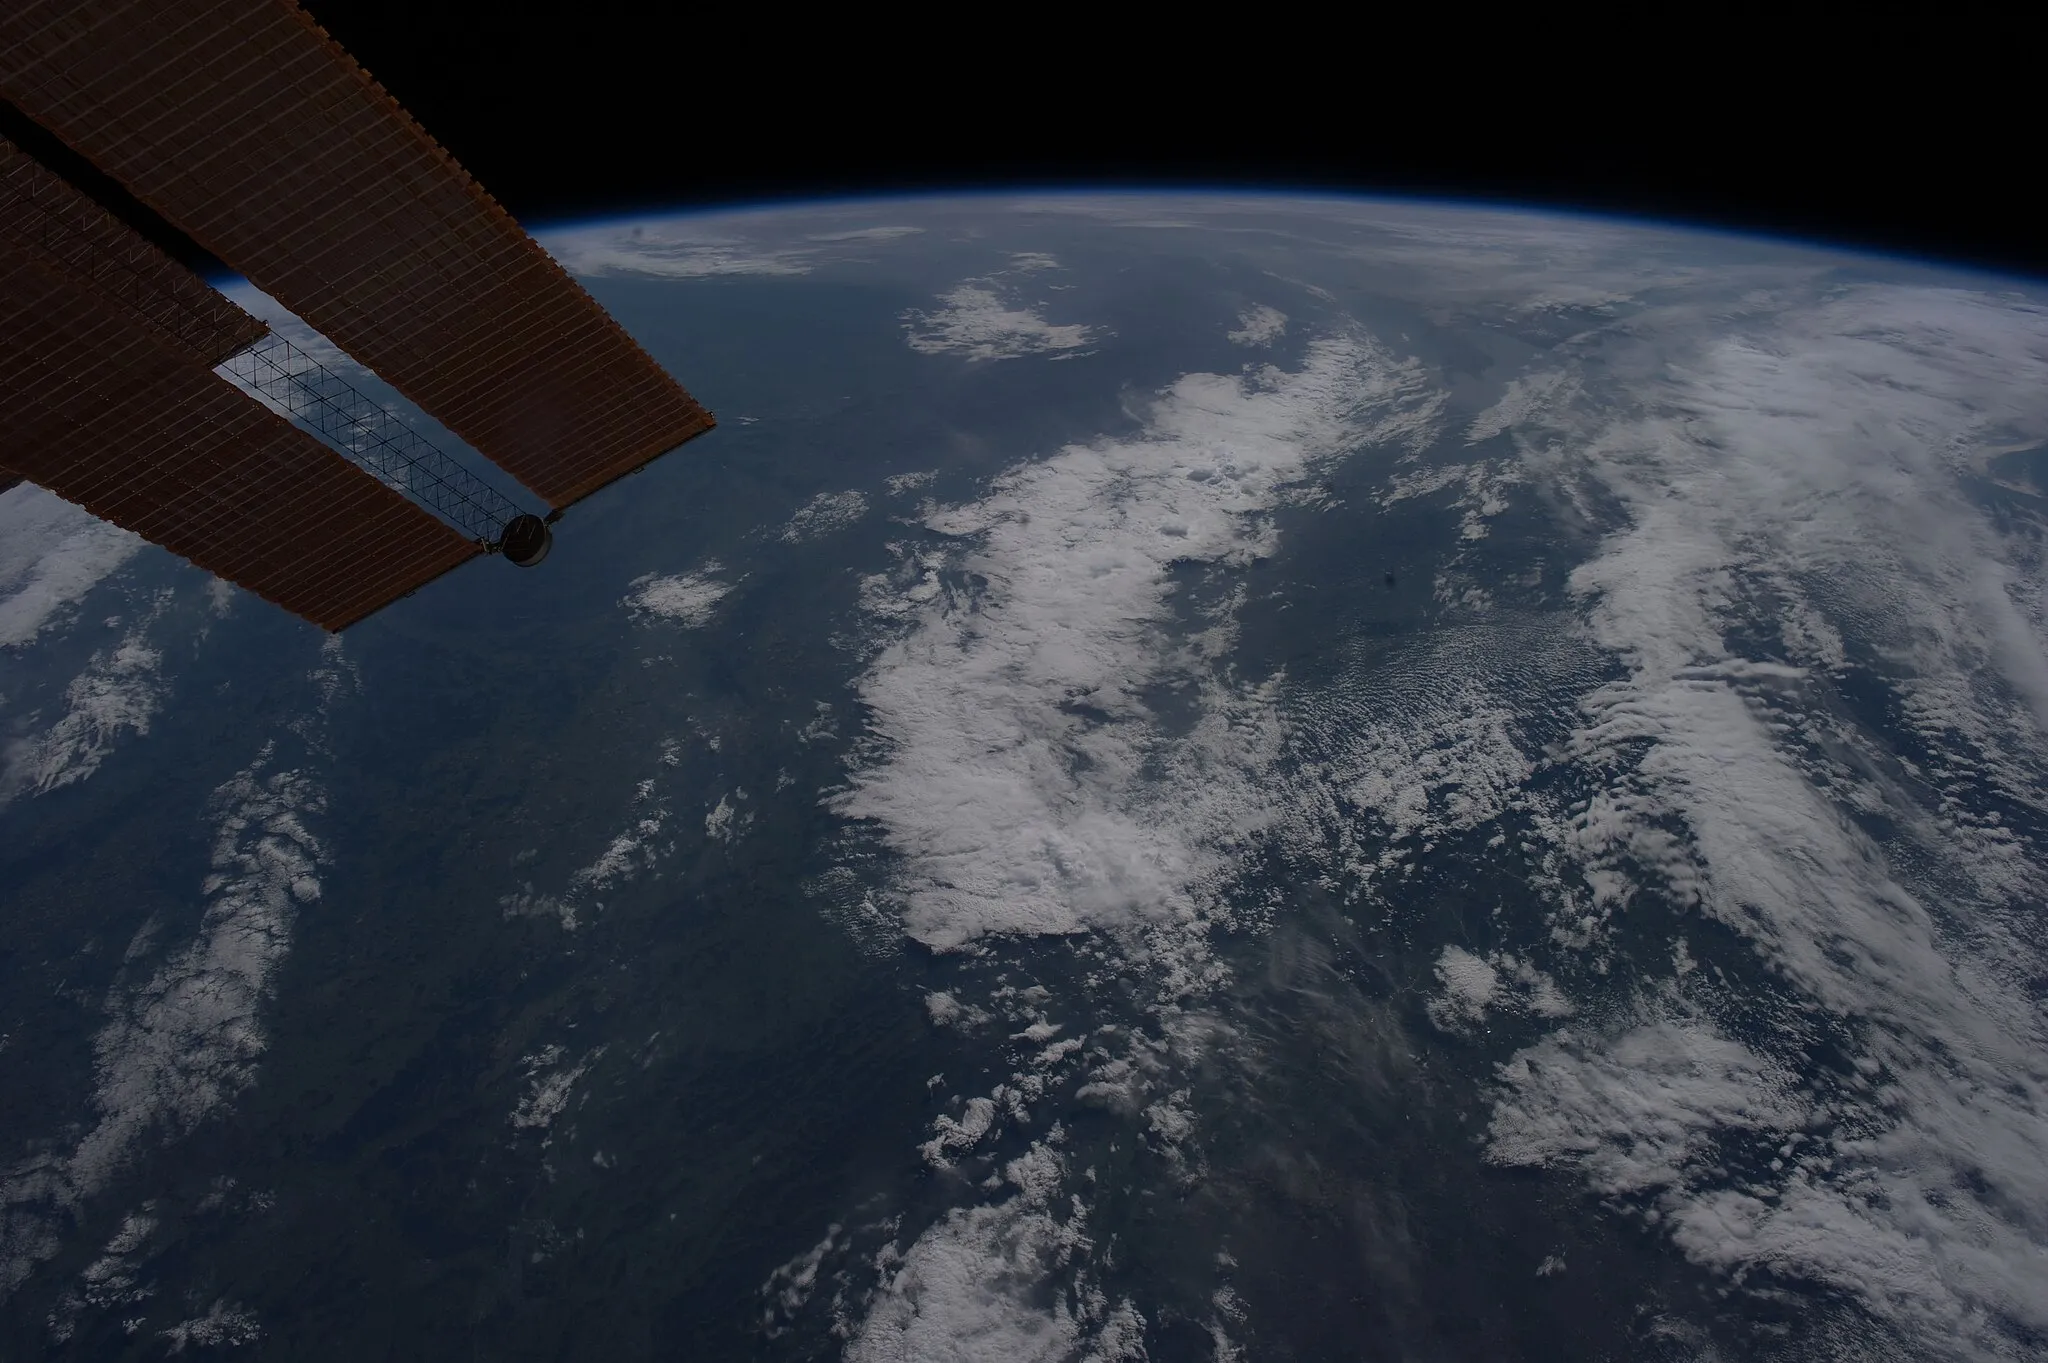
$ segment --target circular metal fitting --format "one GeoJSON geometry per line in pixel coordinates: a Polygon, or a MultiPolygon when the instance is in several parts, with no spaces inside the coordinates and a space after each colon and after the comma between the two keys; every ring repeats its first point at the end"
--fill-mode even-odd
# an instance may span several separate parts
{"type": "Polygon", "coordinates": [[[541,517],[527,512],[506,523],[501,533],[498,546],[501,553],[517,567],[534,567],[545,559],[552,545],[552,529],[541,517]]]}

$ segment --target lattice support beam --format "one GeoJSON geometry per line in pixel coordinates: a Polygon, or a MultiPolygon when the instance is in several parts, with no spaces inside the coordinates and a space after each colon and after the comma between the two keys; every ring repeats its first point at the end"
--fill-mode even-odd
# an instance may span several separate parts
{"type": "Polygon", "coordinates": [[[243,389],[324,440],[385,485],[441,516],[483,547],[495,549],[507,525],[522,513],[519,507],[303,349],[273,333],[222,363],[219,371],[243,389]]]}
{"type": "Polygon", "coordinates": [[[125,186],[136,197],[383,379],[555,509],[563,508],[713,426],[713,418],[646,354],[306,13],[287,0],[10,0],[0,7],[0,94],[125,186]]]}
{"type": "Polygon", "coordinates": [[[33,249],[0,237],[0,442],[13,472],[329,630],[343,629],[483,551],[212,371],[203,359],[33,249]]]}

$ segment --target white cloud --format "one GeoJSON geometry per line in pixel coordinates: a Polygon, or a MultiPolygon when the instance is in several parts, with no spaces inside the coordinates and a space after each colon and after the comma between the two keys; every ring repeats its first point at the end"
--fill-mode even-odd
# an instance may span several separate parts
{"type": "MultiPolygon", "coordinates": [[[[1571,581],[1587,638],[1624,667],[1618,681],[1587,683],[1571,619],[1540,620],[1535,648],[1500,620],[1395,651],[1329,694],[1294,697],[1293,727],[1306,759],[1295,830],[1370,891],[1408,873],[1440,840],[1514,813],[1533,822],[1519,853],[1550,908],[1551,950],[1586,950],[1597,974],[1612,964],[1618,914],[1643,912],[1646,891],[1704,912],[1749,942],[1773,984],[1761,995],[1719,979],[1718,1023],[1669,1001],[1643,1003],[1631,1022],[1570,1028],[1518,1055],[1496,1097],[1494,1158],[1563,1168],[1653,1218],[1685,1254],[1738,1280],[1758,1269],[1840,1290],[1928,1357],[2008,1358],[2043,1327],[2048,1280],[2039,1227],[2048,1224],[2048,1025],[2035,1000],[2048,852],[2034,831],[2048,812],[2048,580],[2035,531],[1998,519],[1967,485],[1989,451],[2032,447],[2048,437],[2048,312],[2015,296],[1872,286],[1643,310],[1634,290],[1698,288],[1700,269],[1614,264],[1606,233],[1566,242],[1548,273],[1588,275],[1546,290],[1531,262],[1550,250],[1526,229],[1429,257],[1419,232],[1413,250],[1447,315],[1550,314],[1567,307],[1628,317],[1593,346],[1565,346],[1469,424],[1468,441],[1511,435],[1522,468],[1497,461],[1403,470],[1379,503],[1452,491],[1465,515],[1458,556],[1476,553],[1519,485],[1535,487],[1576,526],[1614,527],[1571,581]],[[1848,1080],[1735,1039],[1777,1035],[1783,991],[1849,1029],[1859,1070],[1848,1080]],[[1852,716],[1841,682],[1889,698],[1899,731],[1852,716]],[[1519,676],[1548,649],[1561,660],[1546,683],[1519,676]],[[1561,721],[1568,740],[1549,748],[1524,730],[1561,721]]],[[[1570,1006],[1528,956],[1443,950],[1432,1019],[1455,1032],[1499,1011],[1561,1016],[1570,1006]]]]}
{"type": "Polygon", "coordinates": [[[676,278],[740,275],[788,276],[809,273],[818,250],[814,247],[764,245],[737,237],[721,235],[693,223],[659,220],[605,225],[541,232],[537,238],[568,272],[579,276],[630,275],[676,278]]]}
{"type": "Polygon", "coordinates": [[[214,796],[217,821],[211,872],[204,885],[207,900],[197,938],[169,958],[143,985],[110,1001],[111,1018],[95,1039],[98,1122],[71,1158],[71,1172],[83,1190],[97,1189],[118,1168],[147,1132],[180,1137],[249,1086],[266,1042],[257,1014],[269,995],[271,977],[289,951],[291,929],[300,910],[320,897],[319,865],[326,855],[306,822],[325,809],[324,792],[303,770],[268,771],[274,756],[268,744],[256,761],[221,787],[214,796]]]}
{"type": "Polygon", "coordinates": [[[143,1303],[156,1294],[156,1285],[145,1277],[151,1241],[159,1225],[154,1199],[124,1216],[121,1226],[101,1249],[101,1255],[79,1273],[76,1287],[61,1294],[46,1319],[51,1344],[68,1344],[75,1335],[79,1321],[87,1311],[120,1312],[135,1321],[143,1303]]]}
{"type": "Polygon", "coordinates": [[[1352,677],[1334,688],[1292,696],[1289,715],[1302,760],[1294,795],[1298,836],[1318,845],[1334,866],[1367,885],[1406,875],[1443,840],[1481,828],[1522,803],[1537,766],[1524,727],[1552,680],[1548,673],[1567,668],[1570,658],[1554,659],[1559,622],[1540,619],[1513,635],[1496,626],[1438,629],[1415,648],[1395,653],[1368,677],[1352,677]]]}
{"type": "Polygon", "coordinates": [[[216,835],[198,935],[163,962],[141,985],[117,990],[108,1002],[109,1019],[94,1039],[96,1121],[69,1154],[12,1168],[0,1193],[0,1296],[62,1243],[54,1227],[123,1168],[148,1136],[174,1141],[220,1110],[251,1083],[266,1041],[258,1016],[276,969],[288,952],[291,928],[299,910],[319,897],[318,866],[324,854],[305,821],[325,806],[320,787],[300,771],[268,771],[273,752],[268,744],[257,760],[215,792],[216,835]]]}
{"type": "MultiPolygon", "coordinates": [[[[1263,453],[1232,424],[1284,410],[1374,427],[1373,383],[1362,418],[1308,396],[1303,376],[1188,380],[1164,398],[1143,438],[1070,449],[1009,473],[970,506],[937,510],[863,598],[885,640],[860,686],[873,735],[840,802],[895,853],[894,901],[845,876],[864,924],[887,902],[906,932],[965,961],[1005,933],[1100,934],[1168,982],[1211,979],[1197,944],[1240,835],[1283,819],[1369,895],[1390,892],[1451,838],[1522,839],[1499,853],[1543,898],[1549,940],[1481,954],[1443,948],[1432,1017],[1457,1031],[1508,1010],[1529,1021],[1570,1011],[1538,957],[1589,990],[1585,1019],[1526,1047],[1498,1074],[1487,1150],[1496,1161],[1555,1168],[1656,1225],[1684,1255],[1729,1277],[1818,1282],[1907,1338],[1916,1357],[2016,1358],[2044,1330],[2048,1027],[2037,1001],[2048,760],[2047,585],[2035,532],[1995,522],[1960,481],[1987,453],[2042,440],[2048,349],[2041,312],[2016,298],[1917,288],[1815,287],[1817,258],[1724,267],[1708,238],[1541,217],[1352,205],[1328,209],[1333,249],[1447,326],[1480,322],[1559,337],[1551,353],[1462,429],[1469,443],[1508,438],[1519,454],[1406,472],[1379,502],[1444,493],[1463,514],[1454,564],[1496,552],[1501,512],[1533,487],[1565,522],[1555,554],[1594,550],[1556,614],[1383,647],[1342,686],[1277,707],[1218,667],[1234,608],[1203,638],[1182,630],[1168,569],[1220,570],[1273,547],[1263,514],[1297,473],[1218,479],[1212,451],[1263,453]],[[1673,952],[1685,984],[1615,1005],[1619,962],[1675,903],[1717,924],[1705,965],[1673,952]],[[1850,1073],[1800,1052],[1804,1018],[1845,1037],[1850,1073]],[[1163,683],[1192,698],[1193,727],[1170,732],[1142,699],[1163,683]],[[1732,935],[1756,955],[1764,985],[1713,970],[1732,935]],[[1850,712],[1890,705],[1892,725],[1850,712]]],[[[956,1208],[896,1256],[855,1340],[872,1357],[1085,1347],[1071,1297],[1046,1293],[1071,1224],[1005,1184],[987,1205],[956,1208]]],[[[976,279],[910,321],[912,345],[938,353],[1071,355],[1089,343],[1001,290],[976,279]]],[[[1118,1054],[1095,1042],[1081,1093],[1137,1126],[1196,1119],[1135,1027],[1118,1054]]],[[[986,1096],[955,1097],[927,1134],[928,1154],[963,1170],[1018,1134],[1029,1061],[986,1096]]],[[[940,1026],[1001,1012],[1024,1031],[1054,1022],[968,1002],[966,964],[926,1001],[940,1026]]],[[[1250,233],[1274,204],[1231,208],[1250,233]]],[[[1130,222],[1168,206],[1148,198],[1120,210],[1130,222]]],[[[1655,941],[1633,964],[1663,967],[1655,941]]]]}
{"type": "Polygon", "coordinates": [[[1731,1274],[1759,1268],[1847,1292],[1930,1357],[2008,1358],[2047,1327],[2048,1027],[2020,961],[2036,961],[2047,848],[1981,810],[2002,803],[2048,813],[2048,678],[2040,558],[2032,538],[2001,527],[1960,482],[1982,444],[2048,437],[2048,313],[2026,302],[1952,290],[1855,287],[1736,329],[1659,333],[1636,322],[1656,365],[1619,360],[1631,383],[1609,391],[1592,368],[1542,385],[1552,396],[1511,413],[1526,460],[1551,486],[1591,488],[1625,519],[1571,579],[1596,641],[1624,663],[1625,675],[1589,693],[1564,754],[1593,789],[1551,832],[1586,876],[1563,896],[1557,936],[1599,949],[1611,918],[1647,887],[1691,905],[1747,942],[1781,985],[1854,1031],[1858,1071],[1844,1080],[1820,1074],[1821,1098],[1795,1097],[1785,1067],[1690,1019],[1653,1021],[1604,1040],[1568,1031],[1525,1051],[1504,1075],[1491,1148],[1498,1159],[1572,1165],[1598,1190],[1646,1198],[1685,1254],[1731,1274]],[[1811,1111],[1816,1129],[1746,1179],[1707,1178],[1694,1166],[1726,1141],[1802,1133],[1811,1111]],[[1830,718],[1832,678],[1846,669],[1891,700],[1903,737],[1830,718]],[[1901,742],[1927,762],[1917,778],[1895,755],[1901,742]],[[1756,638],[1757,604],[1784,628],[1756,638]],[[1868,831],[1862,812],[1881,812],[1890,834],[1868,831]]]}
{"type": "MultiPolygon", "coordinates": [[[[530,881],[498,900],[507,918],[554,917],[565,931],[574,932],[581,926],[585,910],[602,910],[604,895],[653,871],[675,849],[669,800],[657,794],[658,778],[650,777],[638,781],[623,825],[588,864],[571,871],[558,894],[537,890],[530,881]]],[[[663,740],[662,766],[673,767],[680,759],[674,740],[663,740]]]]}
{"type": "Polygon", "coordinates": [[[864,228],[809,234],[808,240],[832,243],[843,242],[868,242],[889,241],[922,234],[926,229],[919,227],[900,225],[884,225],[864,228]]]}
{"type": "Polygon", "coordinates": [[[821,492],[794,513],[780,533],[784,541],[794,543],[823,536],[852,524],[865,515],[868,509],[866,495],[857,489],[837,492],[821,492]]]}
{"type": "Polygon", "coordinates": [[[731,585],[717,578],[722,566],[710,561],[700,570],[684,574],[660,576],[650,574],[636,579],[631,585],[636,589],[625,598],[625,604],[636,612],[670,621],[685,628],[700,628],[709,623],[719,602],[732,590],[731,585]]]}
{"type": "Polygon", "coordinates": [[[0,805],[23,791],[38,795],[88,779],[97,771],[123,733],[146,734],[164,699],[166,685],[161,675],[162,653],[147,642],[147,617],[111,648],[95,651],[85,668],[65,687],[65,713],[41,732],[9,742],[0,759],[0,805]]]}
{"type": "Polygon", "coordinates": [[[1431,1016],[1441,1027],[1479,1021],[1500,993],[1501,983],[1498,970],[1485,960],[1455,946],[1446,946],[1440,955],[1435,972],[1443,988],[1443,994],[1428,1005],[1431,1016]]]}
{"type": "Polygon", "coordinates": [[[879,749],[835,803],[847,816],[874,821],[901,858],[905,929],[931,947],[956,948],[985,933],[1073,933],[1092,927],[1131,928],[1194,914],[1193,892],[1232,864],[1245,839],[1274,816],[1259,775],[1278,743],[1266,701],[1215,679],[1201,655],[1175,636],[1171,574],[1177,564],[1230,565],[1271,550],[1274,533],[1263,514],[1321,461],[1377,441],[1409,440],[1430,429],[1436,408],[1417,371],[1361,340],[1329,340],[1314,347],[1301,373],[1268,372],[1251,379],[1191,374],[1163,394],[1139,438],[1075,446],[1001,476],[981,502],[931,514],[926,527],[950,539],[946,573],[909,561],[891,611],[911,626],[877,658],[859,687],[879,749]],[[1167,745],[1139,693],[1150,680],[1193,682],[1204,709],[1192,730],[1167,745]]]}
{"type": "Polygon", "coordinates": [[[717,803],[705,815],[704,828],[707,839],[729,845],[747,833],[754,821],[753,811],[742,807],[749,797],[743,787],[721,795],[717,803]],[[736,805],[735,798],[742,804],[736,805]]]}
{"type": "MultiPolygon", "coordinates": [[[[201,909],[194,934],[139,980],[126,972],[105,1001],[106,1020],[94,1038],[93,1118],[74,1146],[17,1161],[0,1179],[0,1299],[8,1295],[39,1262],[57,1252],[83,1206],[135,1158],[147,1140],[174,1142],[219,1113],[252,1083],[267,1041],[261,1019],[299,913],[321,897],[320,869],[327,855],[313,825],[326,806],[325,790],[311,766],[283,766],[278,741],[301,741],[312,758],[326,751],[319,729],[339,692],[352,688],[353,676],[333,638],[307,678],[317,698],[309,716],[284,726],[288,739],[265,742],[253,761],[214,791],[207,812],[213,826],[210,870],[200,886],[201,909]]],[[[129,960],[140,975],[161,923],[153,917],[130,943],[129,960]]]]}
{"type": "Polygon", "coordinates": [[[258,1319],[250,1309],[222,1298],[215,1300],[205,1315],[178,1323],[159,1332],[160,1337],[168,1342],[170,1355],[182,1354],[188,1346],[197,1345],[203,1348],[232,1347],[257,1342],[262,1336],[258,1319]]]}
{"type": "Polygon", "coordinates": [[[522,1058],[520,1063],[527,1080],[527,1088],[507,1120],[514,1128],[547,1131],[566,1109],[575,1085],[607,1049],[603,1046],[595,1047],[571,1064],[561,1064],[565,1050],[559,1045],[549,1045],[522,1058]]]}
{"type": "Polygon", "coordinates": [[[779,1266],[757,1292],[763,1300],[762,1322],[764,1330],[771,1339],[787,1331],[784,1322],[796,1316],[810,1299],[817,1284],[821,1267],[828,1255],[843,1251],[849,1243],[840,1224],[834,1222],[816,1245],[779,1266]]]}
{"type": "Polygon", "coordinates": [[[1568,403],[1578,395],[1578,381],[1570,371],[1547,371],[1518,377],[1510,381],[1499,399],[1472,421],[1466,433],[1466,443],[1477,443],[1499,435],[1508,430],[1537,423],[1552,409],[1568,403]]]}
{"type": "Polygon", "coordinates": [[[1567,1028],[1520,1052],[1500,1068],[1501,1095],[1495,1104],[1487,1136],[1487,1154],[1493,1161],[1513,1165],[1572,1165],[1595,1191],[1611,1196],[1707,1187],[1726,1178],[1716,1161],[1725,1142],[1738,1135],[1771,1147],[1806,1125],[1813,1113],[1795,1074],[1724,1035],[1708,1021],[1683,1016],[1640,1022],[1616,1033],[1584,1035],[1567,1028]]]}
{"type": "Polygon", "coordinates": [[[1082,1275],[1072,1293],[1047,1289],[1053,1279],[1071,1275],[1077,1259],[1089,1249],[1085,1211],[1077,1198],[1064,1206],[1058,1195],[1064,1170],[1056,1133],[1004,1167],[1001,1181],[1012,1192],[1004,1201],[952,1211],[914,1242],[884,1282],[845,1352],[846,1363],[1055,1363],[1080,1357],[1104,1363],[1142,1359],[1143,1320],[1128,1302],[1111,1302],[1082,1275]]]}
{"type": "Polygon", "coordinates": [[[1096,330],[1081,324],[1054,325],[1028,307],[1011,307],[985,282],[965,282],[939,298],[942,306],[934,311],[907,311],[903,319],[911,348],[925,354],[958,353],[972,360],[1006,359],[1045,353],[1077,350],[1099,338],[1096,330]]]}
{"type": "MultiPolygon", "coordinates": [[[[800,276],[827,264],[872,259],[867,249],[922,235],[926,228],[901,224],[879,224],[794,234],[788,212],[745,212],[634,219],[543,230],[535,236],[570,273],[586,277],[613,275],[686,279],[725,276],[800,276]]],[[[801,220],[820,221],[813,214],[801,220]]]]}
{"type": "Polygon", "coordinates": [[[1483,958],[1454,945],[1445,946],[1434,970],[1442,991],[1426,1003],[1426,1011],[1440,1029],[1457,1033],[1483,1021],[1491,1011],[1527,1013],[1542,1017],[1564,1017],[1575,1011],[1550,976],[1528,961],[1498,950],[1483,958]]]}
{"type": "Polygon", "coordinates": [[[984,1025],[989,1019],[989,1014],[980,1008],[963,1003],[949,991],[935,991],[926,995],[925,1002],[928,1016],[936,1026],[967,1029],[984,1025]]]}
{"type": "Polygon", "coordinates": [[[937,470],[923,470],[888,476],[886,482],[890,495],[895,496],[926,486],[936,479],[937,470]]]}
{"type": "Polygon", "coordinates": [[[1288,320],[1285,314],[1267,305],[1259,304],[1246,309],[1239,317],[1239,326],[1227,334],[1227,339],[1241,345],[1256,347],[1269,346],[1285,332],[1288,320]]]}
{"type": "Polygon", "coordinates": [[[101,520],[33,484],[23,483],[0,495],[0,647],[25,645],[132,557],[145,543],[139,537],[101,520]]]}
{"type": "MultiPolygon", "coordinates": [[[[1270,785],[1284,746],[1272,691],[1225,675],[1232,601],[1194,622],[1182,618],[1173,576],[1194,565],[1225,575],[1275,547],[1270,514],[1333,460],[1377,444],[1412,445],[1434,431],[1440,404],[1415,367],[1353,336],[1313,346],[1301,372],[1187,376],[1159,396],[1139,436],[1072,446],[1003,474],[976,503],[926,510],[927,541],[899,545],[899,569],[866,582],[862,599],[887,639],[859,684],[869,732],[835,808],[877,830],[896,855],[892,904],[901,930],[941,952],[970,948],[992,935],[1086,934],[1161,1001],[1160,1039],[1132,1027],[1110,1048],[1065,1032],[1059,997],[1036,983],[1003,983],[976,1004],[945,988],[924,998],[935,1025],[975,1030],[1001,1015],[1019,1054],[1014,1072],[984,1095],[950,1097],[920,1148],[927,1162],[950,1169],[987,1156],[1030,1122],[1033,1105],[1086,1079],[1077,1096],[1124,1115],[1176,1171],[1198,1168],[1197,1116],[1184,1085],[1166,1081],[1223,1030],[1197,1012],[1196,998],[1220,978],[1207,933],[1226,908],[1220,893],[1253,836],[1279,816],[1270,785]],[[1154,684],[1177,685],[1196,711],[1169,727],[1141,696],[1154,684]]],[[[955,1208],[884,1265],[847,1352],[851,1359],[1142,1357],[1143,1317],[1095,1288],[1080,1180],[1057,1152],[1057,1128],[994,1181],[995,1201],[955,1208]]]]}

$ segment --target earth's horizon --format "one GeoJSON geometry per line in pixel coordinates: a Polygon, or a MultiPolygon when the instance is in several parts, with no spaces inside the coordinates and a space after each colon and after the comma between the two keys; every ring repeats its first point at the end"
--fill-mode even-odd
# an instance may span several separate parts
{"type": "MultiPolygon", "coordinates": [[[[2029,1359],[2048,1335],[2048,283],[1819,245],[1590,215],[1330,194],[986,191],[581,218],[535,234],[721,422],[717,431],[571,510],[540,569],[477,563],[333,639],[28,485],[0,498],[0,1356],[1074,1359],[2029,1359]]],[[[250,288],[233,295],[402,411],[411,409],[250,288]]]]}

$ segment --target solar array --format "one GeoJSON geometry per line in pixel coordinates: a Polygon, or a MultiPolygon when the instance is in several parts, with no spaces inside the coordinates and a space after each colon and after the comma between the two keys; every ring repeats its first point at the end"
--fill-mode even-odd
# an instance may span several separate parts
{"type": "Polygon", "coordinates": [[[0,374],[6,374],[5,428],[9,467],[53,492],[319,624],[337,631],[483,550],[376,480],[323,444],[213,374],[204,357],[144,325],[76,276],[9,243],[0,243],[0,374]]]}
{"type": "MultiPolygon", "coordinates": [[[[15,0],[0,9],[0,94],[180,230],[397,389],[557,512],[711,427],[714,421],[303,11],[287,0],[15,0]]],[[[341,627],[487,547],[418,512],[437,535],[391,508],[419,509],[209,371],[262,338],[264,326],[16,149],[0,151],[0,303],[13,327],[0,380],[0,487],[18,473],[332,629],[341,627]],[[273,544],[246,555],[266,523],[364,588],[351,594],[273,544]],[[147,417],[136,404],[170,404],[147,417]]]]}
{"type": "Polygon", "coordinates": [[[4,138],[0,138],[0,238],[41,254],[76,281],[210,363],[217,364],[262,338],[269,328],[4,138]]]}

